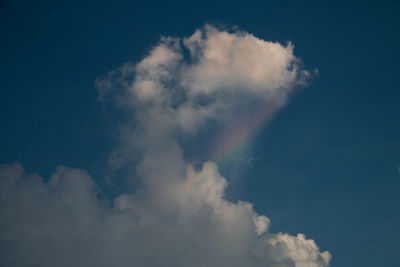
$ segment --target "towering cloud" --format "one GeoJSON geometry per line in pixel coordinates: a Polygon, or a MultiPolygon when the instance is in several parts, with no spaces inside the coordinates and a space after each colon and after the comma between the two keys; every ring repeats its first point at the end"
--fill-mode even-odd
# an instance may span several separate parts
{"type": "Polygon", "coordinates": [[[60,166],[48,182],[37,176],[25,174],[21,165],[17,163],[0,166],[1,198],[0,210],[1,222],[0,229],[1,263],[6,266],[249,266],[329,266],[330,252],[321,252],[313,240],[308,240],[301,233],[296,236],[280,233],[275,234],[268,231],[269,219],[256,213],[249,202],[231,203],[224,198],[224,191],[228,184],[226,179],[220,175],[216,164],[209,160],[197,170],[186,156],[181,141],[193,138],[201,131],[212,126],[224,127],[244,116],[250,116],[254,106],[267,107],[266,117],[283,105],[294,86],[303,83],[309,74],[300,67],[291,47],[264,41],[244,32],[226,32],[208,25],[184,39],[165,37],[138,64],[126,64],[103,79],[96,81],[102,101],[110,101],[124,111],[128,118],[123,120],[117,146],[111,158],[112,167],[135,166],[135,171],[127,175],[140,180],[141,187],[135,192],[118,196],[111,205],[102,201],[97,192],[95,181],[84,171],[60,166]]]}

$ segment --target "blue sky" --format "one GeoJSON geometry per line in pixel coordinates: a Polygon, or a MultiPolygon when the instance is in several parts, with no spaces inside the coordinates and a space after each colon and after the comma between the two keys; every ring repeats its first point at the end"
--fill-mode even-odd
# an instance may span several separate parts
{"type": "Polygon", "coordinates": [[[301,59],[306,70],[318,69],[319,73],[308,85],[295,91],[286,104],[260,131],[245,155],[255,159],[248,165],[243,162],[233,161],[220,170],[230,183],[227,194],[231,201],[244,200],[253,203],[258,214],[264,214],[272,221],[271,232],[305,233],[309,238],[314,239],[322,251],[328,250],[333,256],[330,266],[397,266],[396,254],[400,247],[399,214],[400,194],[400,104],[399,60],[400,56],[400,1],[394,1],[239,1],[205,1],[194,3],[175,1],[136,3],[132,1],[89,1],[82,3],[77,1],[59,2],[44,1],[28,2],[15,1],[1,4],[0,31],[2,41],[0,45],[1,65],[0,117],[3,125],[0,135],[0,163],[21,162],[27,173],[36,173],[48,179],[58,165],[84,169],[99,183],[105,195],[127,190],[116,186],[106,186],[105,177],[109,174],[107,162],[115,144],[118,113],[99,101],[95,80],[128,61],[138,62],[158,43],[160,36],[188,36],[206,23],[217,25],[237,26],[263,40],[294,44],[294,54],[301,59]]]}

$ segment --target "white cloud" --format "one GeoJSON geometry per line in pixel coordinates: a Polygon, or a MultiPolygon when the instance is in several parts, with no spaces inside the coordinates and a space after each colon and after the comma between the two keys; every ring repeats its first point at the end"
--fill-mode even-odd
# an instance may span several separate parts
{"type": "Polygon", "coordinates": [[[116,198],[112,209],[98,198],[93,180],[85,171],[60,167],[46,184],[39,176],[25,174],[20,164],[4,165],[0,167],[0,175],[2,183],[1,206],[0,212],[2,217],[0,237],[2,245],[1,263],[8,266],[147,266],[327,266],[330,257],[328,252],[321,253],[313,240],[306,240],[302,234],[295,237],[285,234],[272,234],[267,232],[269,221],[265,216],[258,216],[253,209],[251,204],[246,202],[232,203],[224,200],[223,196],[227,181],[219,175],[216,165],[208,161],[199,172],[189,166],[185,178],[169,185],[160,193],[142,191],[134,195],[122,195],[116,198]]]}
{"type": "Polygon", "coordinates": [[[250,34],[243,32],[228,33],[207,25],[202,29],[198,30],[190,37],[182,40],[177,38],[162,38],[160,44],[152,49],[148,56],[136,65],[128,64],[123,65],[118,72],[112,71],[107,79],[99,80],[97,84],[103,99],[111,98],[115,99],[117,94],[117,104],[144,109],[147,115],[160,116],[155,112],[162,113],[165,121],[175,129],[179,128],[189,132],[195,131],[207,120],[212,119],[222,121],[236,115],[235,110],[242,111],[251,105],[261,101],[270,103],[278,108],[283,105],[293,86],[304,83],[309,73],[299,67],[299,61],[293,54],[293,46],[289,44],[285,46],[275,42],[268,42],[257,38],[250,34]],[[188,50],[189,55],[185,57],[184,50],[188,50]],[[122,89],[116,94],[116,88],[122,89]]]}
{"type": "Polygon", "coordinates": [[[178,139],[186,135],[193,136],[209,122],[224,124],[259,101],[271,104],[275,110],[285,103],[287,96],[296,84],[302,83],[307,73],[299,67],[291,45],[286,46],[264,41],[244,32],[224,32],[210,26],[206,26],[187,39],[165,38],[138,64],[125,64],[117,71],[111,72],[107,78],[97,81],[101,98],[106,101],[110,99],[133,118],[123,123],[120,132],[120,145],[114,153],[113,162],[119,167],[124,164],[136,166],[134,176],[142,181],[142,186],[137,192],[118,196],[110,206],[98,196],[95,182],[85,171],[60,167],[47,183],[37,175],[26,175],[19,163],[0,166],[1,197],[0,210],[0,241],[2,248],[0,262],[7,266],[249,266],[329,266],[330,252],[321,252],[313,240],[307,240],[304,235],[292,236],[280,233],[275,234],[268,231],[270,222],[268,218],[257,214],[249,202],[231,203],[223,197],[228,184],[225,178],[221,176],[215,163],[206,161],[198,171],[185,159],[178,139]]]}
{"type": "Polygon", "coordinates": [[[250,34],[242,32],[237,32],[233,34],[219,30],[208,25],[204,29],[196,31],[191,37],[184,40],[184,44],[188,48],[195,63],[190,66],[185,82],[187,86],[192,88],[195,93],[209,93],[218,90],[243,90],[244,86],[247,90],[256,91],[263,96],[269,96],[273,94],[282,94],[285,89],[289,89],[297,79],[299,73],[296,65],[297,61],[293,54],[293,46],[290,44],[285,47],[278,43],[268,42],[257,38],[250,34]]]}

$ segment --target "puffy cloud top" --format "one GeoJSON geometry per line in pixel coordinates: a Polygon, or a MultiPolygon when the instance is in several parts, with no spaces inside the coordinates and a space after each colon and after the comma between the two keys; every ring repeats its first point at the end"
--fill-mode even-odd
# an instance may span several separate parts
{"type": "Polygon", "coordinates": [[[134,107],[147,108],[151,107],[153,112],[160,111],[168,121],[169,126],[174,124],[173,129],[179,128],[190,132],[195,131],[210,119],[220,121],[235,117],[235,110],[241,110],[250,106],[258,101],[270,102],[277,109],[285,103],[287,96],[295,85],[304,84],[309,75],[308,71],[301,69],[300,62],[293,54],[293,47],[290,43],[286,46],[273,42],[264,41],[248,33],[238,31],[231,33],[207,25],[203,28],[198,30],[191,36],[183,39],[167,37],[162,38],[160,43],[151,50],[148,56],[137,64],[125,64],[117,71],[110,72],[108,78],[96,82],[103,99],[117,99],[117,104],[134,107]],[[116,94],[116,88],[122,89],[116,94]]]}
{"type": "Polygon", "coordinates": [[[291,44],[285,47],[278,43],[268,42],[257,38],[250,34],[242,32],[230,33],[218,30],[210,26],[206,26],[204,29],[196,31],[191,37],[184,40],[185,47],[189,49],[192,58],[195,63],[190,66],[186,79],[187,86],[192,88],[195,93],[203,92],[209,93],[218,90],[243,90],[243,87],[248,90],[257,91],[266,96],[291,87],[298,77],[297,59],[293,56],[293,48],[291,44]]]}

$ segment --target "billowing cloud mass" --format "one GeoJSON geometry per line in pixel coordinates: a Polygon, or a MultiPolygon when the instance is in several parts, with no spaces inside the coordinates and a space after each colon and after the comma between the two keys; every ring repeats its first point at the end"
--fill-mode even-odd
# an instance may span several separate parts
{"type": "Polygon", "coordinates": [[[134,192],[116,197],[110,204],[97,193],[95,182],[86,171],[60,166],[47,182],[37,175],[26,174],[19,163],[0,166],[0,247],[0,263],[5,266],[267,266],[287,266],[306,267],[329,266],[330,252],[321,252],[315,242],[300,234],[296,236],[269,232],[270,219],[256,213],[251,204],[246,202],[229,202],[223,197],[228,181],[221,176],[215,163],[207,161],[199,168],[193,166],[185,154],[181,142],[214,125],[223,127],[256,105],[263,104],[278,110],[296,85],[303,83],[309,74],[301,68],[291,45],[283,46],[278,43],[264,41],[244,32],[227,32],[207,25],[186,39],[165,37],[137,64],[126,64],[96,82],[101,100],[112,103],[128,114],[121,124],[119,143],[110,159],[111,167],[135,166],[135,170],[126,175],[140,181],[140,188],[134,192]]]}

